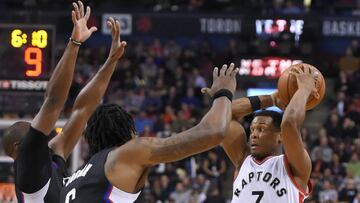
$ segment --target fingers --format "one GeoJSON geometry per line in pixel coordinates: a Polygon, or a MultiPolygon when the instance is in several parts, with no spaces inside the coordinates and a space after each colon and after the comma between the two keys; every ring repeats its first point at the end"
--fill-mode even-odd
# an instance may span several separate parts
{"type": "Polygon", "coordinates": [[[214,80],[219,77],[219,71],[218,67],[215,67],[213,71],[213,80],[214,80]]]}
{"type": "Polygon", "coordinates": [[[114,39],[115,33],[115,27],[114,29],[115,25],[115,22],[113,18],[111,17],[107,20],[107,24],[109,28],[111,31],[112,38],[114,39]]]}
{"type": "Polygon", "coordinates": [[[220,77],[226,76],[225,75],[226,71],[228,66],[225,64],[224,64],[221,69],[220,72],[220,77]]]}
{"type": "Polygon", "coordinates": [[[73,3],[73,6],[76,16],[77,21],[79,18],[80,20],[80,13],[78,5],[75,3],[73,3]]]}
{"type": "Polygon", "coordinates": [[[311,68],[307,65],[302,66],[304,67],[304,73],[307,74],[311,74],[311,68]]]}
{"type": "Polygon", "coordinates": [[[74,10],[73,9],[71,13],[72,17],[72,21],[75,25],[76,19],[76,14],[74,10]]]}
{"type": "Polygon", "coordinates": [[[80,1],[78,1],[79,6],[80,16],[83,17],[84,15],[84,6],[82,2],[80,1]]]}
{"type": "Polygon", "coordinates": [[[89,31],[92,33],[98,30],[97,27],[94,26],[90,28],[89,31]]]}
{"type": "Polygon", "coordinates": [[[235,78],[240,69],[239,68],[235,68],[235,70],[233,70],[232,74],[231,72],[231,77],[234,77],[235,78]]]}
{"type": "Polygon", "coordinates": [[[115,32],[116,30],[115,35],[115,40],[120,40],[120,24],[119,20],[115,20],[115,32]]]}
{"type": "Polygon", "coordinates": [[[233,71],[235,67],[235,64],[233,63],[231,63],[229,67],[230,68],[227,68],[225,75],[231,76],[231,74],[233,71]]]}
{"type": "Polygon", "coordinates": [[[201,91],[203,94],[207,94],[210,95],[211,88],[210,90],[210,88],[202,88],[201,91]]]}
{"type": "Polygon", "coordinates": [[[89,6],[87,6],[85,16],[84,16],[86,21],[88,21],[89,18],[91,13],[91,10],[89,6]]]}

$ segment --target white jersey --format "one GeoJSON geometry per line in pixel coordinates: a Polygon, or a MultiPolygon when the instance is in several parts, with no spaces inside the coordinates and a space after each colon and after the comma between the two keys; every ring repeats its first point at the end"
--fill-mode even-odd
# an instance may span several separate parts
{"type": "Polygon", "coordinates": [[[250,154],[245,159],[235,180],[233,186],[233,194],[232,203],[302,203],[308,196],[312,189],[310,180],[308,184],[307,191],[302,191],[297,185],[292,176],[288,166],[287,159],[284,155],[268,157],[260,163],[254,159],[250,154]]]}

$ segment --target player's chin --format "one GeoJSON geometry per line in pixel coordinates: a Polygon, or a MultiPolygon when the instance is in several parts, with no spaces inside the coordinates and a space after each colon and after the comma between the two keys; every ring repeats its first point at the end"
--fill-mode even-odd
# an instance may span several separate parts
{"type": "Polygon", "coordinates": [[[256,158],[261,157],[262,153],[256,148],[251,148],[250,151],[251,155],[256,158]]]}

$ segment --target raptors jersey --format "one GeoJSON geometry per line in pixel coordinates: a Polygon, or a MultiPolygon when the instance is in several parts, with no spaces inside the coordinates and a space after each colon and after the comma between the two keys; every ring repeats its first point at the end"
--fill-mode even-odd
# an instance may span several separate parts
{"type": "Polygon", "coordinates": [[[236,178],[233,185],[233,194],[232,203],[303,203],[304,199],[308,196],[312,189],[310,180],[308,184],[307,191],[301,191],[301,190],[293,179],[288,165],[286,156],[282,155],[269,157],[261,162],[256,161],[250,154],[244,161],[236,178]]]}
{"type": "MultiPolygon", "coordinates": [[[[92,157],[87,164],[76,172],[71,176],[64,179],[64,186],[61,192],[60,197],[60,203],[133,203],[138,197],[140,193],[135,194],[127,193],[113,186],[108,180],[105,174],[104,165],[106,161],[108,154],[114,148],[103,150],[92,156],[92,157]]],[[[126,170],[124,173],[128,173],[126,170]]]]}

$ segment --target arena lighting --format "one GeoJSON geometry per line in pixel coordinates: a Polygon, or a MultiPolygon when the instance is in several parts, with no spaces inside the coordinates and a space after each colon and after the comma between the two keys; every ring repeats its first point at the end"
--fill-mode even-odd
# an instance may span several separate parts
{"type": "Polygon", "coordinates": [[[282,72],[287,68],[292,65],[297,64],[302,62],[302,60],[297,60],[285,58],[275,57],[264,57],[266,58],[245,59],[241,59],[240,64],[240,68],[239,75],[242,76],[264,77],[273,78],[279,78],[282,72]]]}

